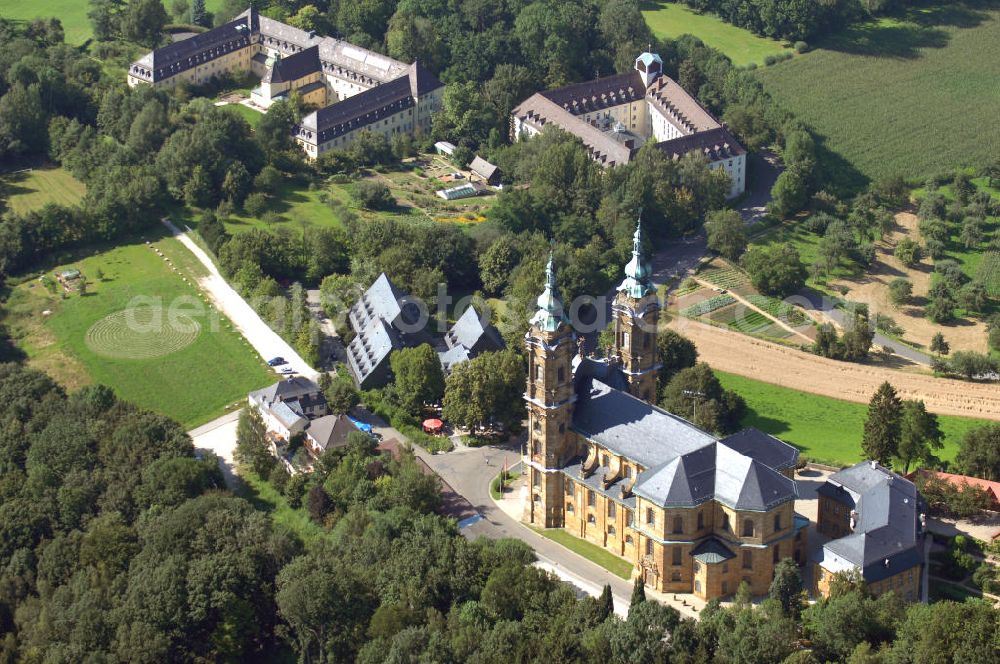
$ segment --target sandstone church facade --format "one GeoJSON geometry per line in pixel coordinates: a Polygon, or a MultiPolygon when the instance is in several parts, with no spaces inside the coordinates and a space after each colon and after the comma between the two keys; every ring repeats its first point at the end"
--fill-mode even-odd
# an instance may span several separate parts
{"type": "Polygon", "coordinates": [[[128,86],[147,84],[159,88],[169,88],[181,83],[201,85],[222,74],[250,72],[261,78],[261,85],[250,95],[255,104],[266,109],[274,101],[295,92],[318,109],[304,117],[295,131],[295,139],[308,157],[315,158],[327,150],[346,148],[363,128],[390,137],[402,133],[412,134],[431,131],[431,115],[441,108],[444,85],[418,62],[409,65],[335,38],[317,36],[314,32],[302,30],[262,15],[252,7],[228,23],[149,52],[130,65],[127,76],[128,86]]]}
{"type": "Polygon", "coordinates": [[[805,564],[807,519],[794,513],[796,489],[792,476],[799,452],[784,442],[751,428],[722,440],[653,404],[658,370],[656,340],[659,306],[649,267],[642,257],[641,227],[634,236],[633,253],[613,305],[614,347],[608,358],[598,359],[578,353],[578,339],[563,311],[551,257],[547,267],[546,284],[526,336],[529,370],[525,395],[529,424],[528,446],[524,458],[528,485],[523,521],[540,528],[563,528],[628,560],[647,585],[664,592],[691,593],[705,599],[731,595],[744,580],[756,596],[766,593],[778,561],[787,558],[805,564]]]}

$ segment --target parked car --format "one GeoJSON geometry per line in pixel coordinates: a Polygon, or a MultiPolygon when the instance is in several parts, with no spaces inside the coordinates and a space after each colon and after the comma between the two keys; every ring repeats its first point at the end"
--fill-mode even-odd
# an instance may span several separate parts
{"type": "Polygon", "coordinates": [[[279,356],[271,359],[266,362],[270,366],[275,367],[287,364],[286,360],[279,356]]]}
{"type": "Polygon", "coordinates": [[[282,375],[292,375],[296,374],[296,372],[293,368],[289,367],[283,367],[285,368],[281,368],[278,372],[282,375]]]}

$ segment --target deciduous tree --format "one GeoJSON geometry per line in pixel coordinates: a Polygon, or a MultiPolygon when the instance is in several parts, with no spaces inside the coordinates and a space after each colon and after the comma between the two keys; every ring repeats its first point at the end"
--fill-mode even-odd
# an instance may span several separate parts
{"type": "Polygon", "coordinates": [[[902,463],[904,473],[909,471],[911,463],[918,462],[928,465],[933,465],[937,460],[932,452],[943,447],[942,439],[943,435],[940,429],[937,416],[927,411],[924,402],[920,400],[907,400],[902,402],[902,414],[899,444],[896,455],[902,463]]]}
{"type": "Polygon", "coordinates": [[[445,390],[445,383],[439,356],[429,344],[422,344],[414,348],[404,348],[393,353],[390,357],[390,363],[395,379],[395,392],[401,404],[412,414],[418,414],[423,404],[440,402],[445,390]]]}

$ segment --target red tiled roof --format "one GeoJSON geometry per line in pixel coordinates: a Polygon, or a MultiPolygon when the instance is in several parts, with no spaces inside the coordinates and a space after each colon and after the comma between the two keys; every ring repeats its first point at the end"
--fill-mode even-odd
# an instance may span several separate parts
{"type": "Polygon", "coordinates": [[[987,492],[995,503],[1000,504],[1000,482],[987,480],[979,478],[925,469],[918,469],[906,477],[911,478],[919,475],[923,477],[930,476],[946,481],[951,484],[957,486],[965,484],[979,487],[987,492]]]}

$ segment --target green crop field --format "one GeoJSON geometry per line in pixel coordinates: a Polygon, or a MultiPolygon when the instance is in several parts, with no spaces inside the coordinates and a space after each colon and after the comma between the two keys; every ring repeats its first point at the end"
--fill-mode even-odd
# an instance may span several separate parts
{"type": "Polygon", "coordinates": [[[675,38],[683,34],[691,34],[702,40],[705,44],[718,50],[727,56],[738,66],[754,63],[761,64],[768,55],[776,55],[789,50],[781,42],[757,36],[751,32],[727,23],[713,14],[700,14],[683,4],[648,0],[641,4],[642,13],[647,23],[655,35],[662,38],[675,38]]]}
{"type": "MultiPolygon", "coordinates": [[[[796,446],[811,460],[839,465],[850,465],[862,459],[861,443],[867,405],[833,399],[786,388],[732,374],[715,371],[723,386],[740,394],[747,401],[748,413],[741,422],[745,426],[753,426],[796,446]]],[[[968,430],[989,423],[981,420],[949,416],[939,416],[939,423],[945,437],[944,448],[936,453],[941,459],[952,460],[957,453],[959,441],[968,430]]]]}
{"type": "Polygon", "coordinates": [[[35,278],[15,287],[5,309],[12,336],[27,354],[32,365],[47,371],[71,389],[87,383],[101,383],[112,387],[120,397],[169,416],[190,427],[212,419],[234,403],[245,400],[247,392],[273,382],[273,374],[227,320],[205,304],[194,284],[184,282],[197,274],[190,253],[172,238],[162,238],[149,245],[137,242],[94,253],[81,260],[49,271],[48,276],[69,266],[80,270],[90,283],[86,296],[72,290],[64,297],[52,294],[35,278]],[[164,313],[161,320],[135,314],[143,311],[164,313]],[[104,273],[104,280],[98,280],[98,269],[104,273]],[[163,258],[154,251],[153,245],[163,253],[163,258]]]}
{"type": "Polygon", "coordinates": [[[757,75],[774,98],[817,131],[821,142],[819,183],[829,189],[852,190],[864,185],[867,180],[896,175],[918,179],[963,166],[979,166],[1000,155],[1000,95],[997,91],[1000,67],[996,49],[1000,41],[1000,11],[979,9],[954,1],[911,10],[904,18],[881,20],[855,26],[819,44],[819,48],[798,58],[759,70],[757,75]]]}
{"type": "Polygon", "coordinates": [[[62,168],[35,168],[14,173],[0,173],[0,199],[14,212],[21,213],[40,208],[49,202],[63,205],[73,205],[79,202],[86,190],[86,186],[62,168]]]}

